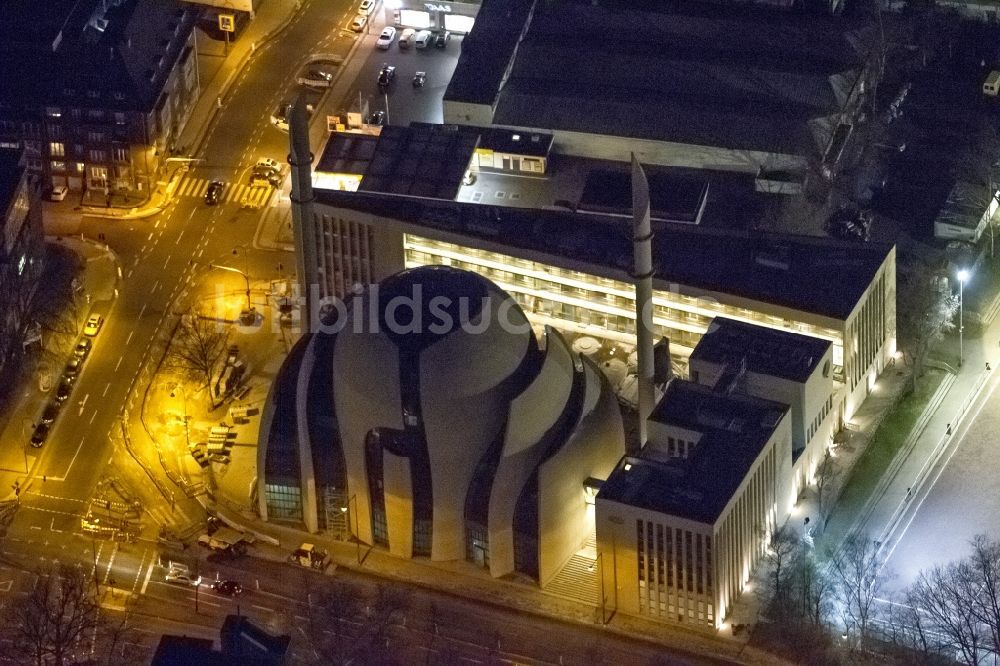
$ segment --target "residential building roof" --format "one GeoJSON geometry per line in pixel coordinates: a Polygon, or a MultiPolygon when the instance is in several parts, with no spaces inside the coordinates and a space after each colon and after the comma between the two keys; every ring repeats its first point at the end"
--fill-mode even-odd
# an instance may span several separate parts
{"type": "MultiPolygon", "coordinates": [[[[21,157],[22,153],[20,149],[5,149],[0,149],[0,215],[7,211],[12,203],[11,199],[15,194],[20,183],[23,170],[21,163],[21,157]]],[[[0,222],[4,219],[0,216],[0,222]]]]}
{"type": "Polygon", "coordinates": [[[166,78],[180,57],[191,57],[185,43],[194,25],[197,12],[178,2],[158,0],[124,0],[114,3],[97,0],[53,0],[45,2],[0,2],[0,56],[8,73],[0,89],[0,102],[18,106],[26,103],[148,111],[154,108],[166,78]]]}
{"type": "Polygon", "coordinates": [[[831,345],[829,341],[810,336],[783,331],[716,316],[690,356],[691,362],[704,361],[722,365],[739,365],[745,362],[747,371],[768,376],[782,378],[797,382],[805,382],[813,373],[831,345]]]}
{"type": "Polygon", "coordinates": [[[635,506],[708,524],[715,522],[742,482],[788,410],[786,405],[739,394],[729,395],[713,392],[711,388],[683,380],[674,380],[650,416],[651,420],[701,433],[700,438],[687,458],[668,458],[649,445],[638,457],[625,457],[601,488],[598,498],[635,506]]]}

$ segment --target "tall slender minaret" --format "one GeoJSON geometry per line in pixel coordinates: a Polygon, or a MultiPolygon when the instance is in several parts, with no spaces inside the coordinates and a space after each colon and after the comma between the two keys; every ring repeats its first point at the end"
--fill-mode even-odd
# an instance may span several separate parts
{"type": "Polygon", "coordinates": [[[633,245],[634,257],[633,278],[635,282],[636,330],[637,335],[639,443],[640,449],[646,445],[648,436],[647,420],[654,408],[654,365],[652,279],[653,274],[652,255],[652,237],[648,180],[642,167],[633,153],[631,157],[632,180],[633,245]]]}
{"type": "Polygon", "coordinates": [[[290,196],[296,255],[297,278],[299,291],[298,296],[302,300],[301,323],[313,331],[313,318],[317,316],[318,303],[312,302],[311,286],[319,284],[316,270],[318,266],[316,237],[312,205],[314,198],[312,186],[312,155],[309,143],[308,115],[305,97],[299,94],[288,113],[290,150],[288,161],[291,166],[291,178],[292,188],[290,196]]]}

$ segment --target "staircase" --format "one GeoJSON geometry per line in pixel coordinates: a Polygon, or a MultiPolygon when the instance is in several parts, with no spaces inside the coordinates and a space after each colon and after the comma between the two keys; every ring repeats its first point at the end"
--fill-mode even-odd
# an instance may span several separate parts
{"type": "Polygon", "coordinates": [[[596,534],[592,532],[581,548],[567,562],[560,571],[544,589],[544,592],[558,596],[593,605],[599,605],[599,598],[600,572],[596,565],[596,534]]]}

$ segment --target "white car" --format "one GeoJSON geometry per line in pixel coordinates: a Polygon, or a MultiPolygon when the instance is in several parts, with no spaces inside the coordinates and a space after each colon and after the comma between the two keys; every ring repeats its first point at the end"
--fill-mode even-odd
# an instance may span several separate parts
{"type": "Polygon", "coordinates": [[[269,170],[273,172],[279,172],[281,168],[280,164],[275,160],[271,158],[260,158],[255,165],[255,169],[262,170],[269,170]]]}
{"type": "Polygon", "coordinates": [[[196,576],[185,566],[172,563],[165,576],[165,582],[183,585],[194,586],[199,586],[202,580],[201,576],[196,576]]]}
{"type": "Polygon", "coordinates": [[[407,28],[402,31],[399,40],[399,46],[401,49],[408,48],[413,44],[414,37],[417,32],[412,28],[407,28]]]}
{"type": "Polygon", "coordinates": [[[375,4],[375,0],[362,0],[359,6],[359,13],[366,15],[369,15],[375,4]]]}
{"type": "Polygon", "coordinates": [[[367,16],[362,15],[358,14],[352,21],[350,25],[350,29],[355,32],[359,33],[363,31],[367,22],[367,16]]]}
{"type": "Polygon", "coordinates": [[[97,335],[103,323],[103,319],[100,315],[94,314],[89,317],[84,329],[84,334],[87,336],[93,337],[97,335]]]}
{"type": "Polygon", "coordinates": [[[416,49],[425,49],[431,44],[432,34],[429,30],[421,30],[416,34],[414,42],[416,49]]]}
{"type": "Polygon", "coordinates": [[[55,185],[52,190],[49,197],[51,201],[63,201],[66,197],[68,193],[68,188],[64,185],[55,185]]]}
{"type": "Polygon", "coordinates": [[[396,34],[396,29],[391,26],[387,26],[382,31],[376,43],[377,48],[384,50],[388,50],[395,38],[396,34]]]}

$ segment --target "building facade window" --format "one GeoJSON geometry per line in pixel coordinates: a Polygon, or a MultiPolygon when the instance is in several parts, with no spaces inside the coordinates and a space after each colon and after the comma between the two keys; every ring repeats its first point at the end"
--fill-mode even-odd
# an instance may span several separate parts
{"type": "Polygon", "coordinates": [[[302,520],[302,508],[301,491],[299,487],[291,486],[265,484],[265,498],[269,519],[282,520],[302,520]]]}
{"type": "Polygon", "coordinates": [[[62,110],[58,107],[46,107],[45,113],[47,117],[54,118],[58,118],[62,116],[62,110]]]}
{"type": "Polygon", "coordinates": [[[114,121],[116,125],[125,125],[127,121],[126,118],[126,114],[121,112],[115,112],[114,117],[114,121]]]}
{"type": "Polygon", "coordinates": [[[55,160],[51,162],[51,170],[57,172],[61,172],[65,171],[66,167],[66,163],[63,161],[55,161],[55,160]]]}
{"type": "Polygon", "coordinates": [[[50,156],[57,157],[61,157],[65,156],[65,145],[61,142],[50,142],[49,146],[49,150],[50,156]]]}

